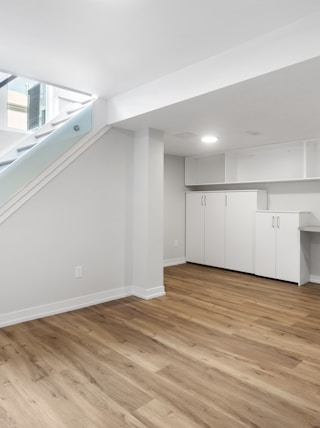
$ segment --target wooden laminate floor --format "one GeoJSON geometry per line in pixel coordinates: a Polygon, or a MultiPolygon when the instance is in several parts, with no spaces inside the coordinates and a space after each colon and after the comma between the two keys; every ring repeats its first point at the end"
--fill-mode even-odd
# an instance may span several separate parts
{"type": "Polygon", "coordinates": [[[295,285],[222,270],[187,264],[165,269],[166,296],[148,301],[130,298],[0,329],[0,428],[115,428],[122,427],[139,428],[252,427],[275,428],[291,428],[320,427],[320,286],[309,284],[299,288],[295,285]]]}

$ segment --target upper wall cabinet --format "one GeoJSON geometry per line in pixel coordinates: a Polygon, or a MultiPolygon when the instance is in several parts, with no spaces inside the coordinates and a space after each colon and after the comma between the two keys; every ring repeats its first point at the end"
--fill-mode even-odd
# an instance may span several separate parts
{"type": "Polygon", "coordinates": [[[316,178],[320,177],[320,140],[316,140],[318,141],[311,141],[306,144],[306,178],[316,178]]]}
{"type": "Polygon", "coordinates": [[[264,181],[302,179],[304,178],[304,145],[300,143],[294,143],[292,144],[276,144],[272,146],[265,147],[263,146],[252,149],[245,149],[227,153],[226,158],[226,182],[241,182],[264,181]]]}
{"type": "Polygon", "coordinates": [[[195,185],[215,183],[225,183],[225,154],[220,154],[212,156],[198,158],[194,157],[185,157],[185,185],[195,185]]]}
{"type": "Polygon", "coordinates": [[[320,140],[312,140],[308,141],[276,144],[236,150],[212,156],[204,157],[187,157],[185,160],[185,182],[186,186],[214,184],[243,183],[302,180],[315,179],[320,179],[320,140]]]}

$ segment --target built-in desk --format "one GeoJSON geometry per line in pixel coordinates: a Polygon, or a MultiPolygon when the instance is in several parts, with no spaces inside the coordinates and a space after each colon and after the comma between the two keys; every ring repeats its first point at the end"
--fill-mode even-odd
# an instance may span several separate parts
{"type": "MultiPolygon", "coordinates": [[[[301,241],[303,240],[310,245],[310,241],[317,236],[312,234],[317,233],[315,234],[320,233],[320,226],[317,226],[309,225],[307,226],[302,226],[299,228],[300,232],[307,232],[305,233],[300,233],[301,241]]],[[[310,271],[310,279],[308,279],[312,282],[319,283],[319,277],[312,276],[310,271]]],[[[311,254],[308,254],[307,256],[309,260],[307,265],[310,265],[310,263],[311,254]]],[[[310,270],[310,266],[309,267],[309,272],[310,270]]]]}
{"type": "Polygon", "coordinates": [[[320,233],[320,226],[303,226],[299,228],[300,231],[309,232],[320,233]]]}

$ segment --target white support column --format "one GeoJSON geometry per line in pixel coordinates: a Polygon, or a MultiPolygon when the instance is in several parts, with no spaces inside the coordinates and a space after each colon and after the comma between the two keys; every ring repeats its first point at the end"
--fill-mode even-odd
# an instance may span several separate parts
{"type": "Polygon", "coordinates": [[[163,283],[163,133],[152,129],[148,129],[136,133],[135,138],[134,158],[133,209],[133,289],[132,294],[140,298],[148,299],[164,295],[165,291],[163,283]]]}

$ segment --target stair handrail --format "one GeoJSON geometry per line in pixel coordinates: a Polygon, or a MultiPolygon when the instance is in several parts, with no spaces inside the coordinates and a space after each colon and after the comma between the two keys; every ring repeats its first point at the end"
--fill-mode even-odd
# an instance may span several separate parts
{"type": "Polygon", "coordinates": [[[10,76],[6,78],[2,81],[0,83],[0,89],[5,86],[13,80],[17,78],[17,76],[15,75],[10,75],[10,76]]]}

